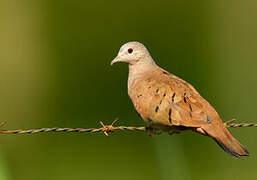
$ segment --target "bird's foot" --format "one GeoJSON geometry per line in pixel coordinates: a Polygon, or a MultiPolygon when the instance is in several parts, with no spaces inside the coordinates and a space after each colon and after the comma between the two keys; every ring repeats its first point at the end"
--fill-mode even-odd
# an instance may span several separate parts
{"type": "Polygon", "coordinates": [[[176,129],[169,131],[168,134],[171,135],[176,134],[180,134],[181,131],[177,129],[176,129]]]}
{"type": "Polygon", "coordinates": [[[101,131],[104,132],[105,135],[108,136],[110,135],[107,133],[110,133],[114,131],[115,129],[114,125],[118,120],[118,118],[117,118],[110,124],[112,125],[105,125],[101,120],[100,123],[102,126],[101,131]]]}
{"type": "Polygon", "coordinates": [[[161,133],[159,129],[152,125],[147,125],[145,129],[146,129],[147,134],[152,137],[152,136],[156,135],[160,135],[161,133]]]}

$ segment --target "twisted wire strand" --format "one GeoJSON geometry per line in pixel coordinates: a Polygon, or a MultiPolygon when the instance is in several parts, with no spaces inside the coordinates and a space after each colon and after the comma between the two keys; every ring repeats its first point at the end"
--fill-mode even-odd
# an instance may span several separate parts
{"type": "Polygon", "coordinates": [[[116,126],[118,127],[113,127],[109,129],[104,128],[87,128],[89,129],[83,128],[60,128],[56,127],[52,128],[31,129],[27,130],[0,130],[0,134],[33,134],[38,133],[55,132],[67,132],[69,133],[74,132],[81,133],[85,132],[89,133],[106,132],[111,132],[119,130],[123,130],[138,131],[144,131],[147,129],[144,127],[132,127],[120,126],[116,126]]]}
{"type": "Polygon", "coordinates": [[[242,123],[234,124],[235,123],[227,125],[228,128],[232,128],[243,127],[257,127],[257,123],[242,123]]]}
{"type": "MultiPolygon", "coordinates": [[[[99,123],[103,126],[100,128],[57,128],[59,127],[49,128],[32,129],[26,130],[0,130],[0,134],[32,134],[39,133],[54,132],[79,133],[92,133],[103,132],[107,137],[108,135],[108,133],[121,130],[138,131],[146,131],[147,128],[145,127],[136,127],[120,126],[114,127],[114,125],[117,121],[119,119],[115,119],[111,124],[112,125],[105,125],[101,122],[99,123]]],[[[230,128],[247,127],[257,127],[257,123],[241,123],[235,124],[237,123],[230,123],[236,120],[230,120],[224,123],[226,126],[226,127],[230,128]]],[[[2,122],[1,124],[0,122],[0,127],[4,126],[6,123],[7,122],[2,122]]]]}

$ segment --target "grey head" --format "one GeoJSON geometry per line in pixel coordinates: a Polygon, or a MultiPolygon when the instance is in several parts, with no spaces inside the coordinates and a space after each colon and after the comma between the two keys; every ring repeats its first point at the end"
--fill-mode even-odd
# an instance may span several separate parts
{"type": "Polygon", "coordinates": [[[129,42],[123,45],[122,46],[119,51],[118,55],[116,57],[111,63],[111,65],[112,65],[117,62],[121,62],[129,64],[130,66],[137,65],[148,65],[150,64],[154,65],[155,63],[147,49],[143,44],[133,41],[135,42],[129,42]]]}

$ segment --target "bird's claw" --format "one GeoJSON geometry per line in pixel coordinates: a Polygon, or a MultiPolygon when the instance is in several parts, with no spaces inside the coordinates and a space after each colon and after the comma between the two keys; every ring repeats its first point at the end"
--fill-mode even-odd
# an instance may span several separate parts
{"type": "Polygon", "coordinates": [[[145,128],[148,135],[152,137],[152,136],[156,135],[160,135],[161,133],[158,128],[155,127],[151,125],[147,125],[149,126],[145,126],[147,127],[145,128]]]}
{"type": "Polygon", "coordinates": [[[169,131],[168,134],[171,135],[176,134],[180,134],[181,131],[177,130],[171,130],[173,131],[169,131]]]}
{"type": "Polygon", "coordinates": [[[118,120],[118,118],[117,118],[110,124],[112,125],[105,125],[101,120],[100,123],[102,126],[101,131],[104,132],[105,135],[108,136],[110,135],[107,133],[113,132],[115,130],[114,125],[118,120]]]}

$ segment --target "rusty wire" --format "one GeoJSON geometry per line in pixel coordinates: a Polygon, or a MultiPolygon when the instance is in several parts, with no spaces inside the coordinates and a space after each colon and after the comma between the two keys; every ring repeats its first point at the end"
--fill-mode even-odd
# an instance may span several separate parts
{"type": "MultiPolygon", "coordinates": [[[[112,125],[105,125],[101,120],[100,123],[102,127],[100,128],[57,128],[59,127],[47,128],[34,129],[24,130],[0,130],[0,134],[33,134],[37,133],[56,132],[65,132],[69,133],[73,132],[80,133],[90,133],[103,132],[107,137],[108,135],[108,133],[113,132],[119,130],[139,131],[146,131],[146,127],[137,127],[119,126],[115,127],[114,125],[118,120],[119,119],[115,119],[111,124],[112,125]]],[[[231,120],[230,120],[224,123],[228,128],[247,127],[257,127],[257,123],[240,123],[236,124],[234,123],[230,123],[235,121],[235,119],[231,120]]],[[[4,121],[0,123],[0,127],[2,127],[7,123],[4,121]]]]}

